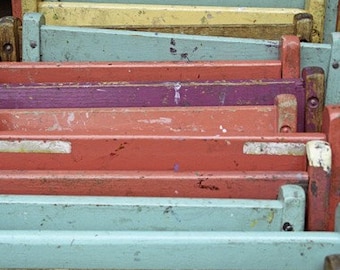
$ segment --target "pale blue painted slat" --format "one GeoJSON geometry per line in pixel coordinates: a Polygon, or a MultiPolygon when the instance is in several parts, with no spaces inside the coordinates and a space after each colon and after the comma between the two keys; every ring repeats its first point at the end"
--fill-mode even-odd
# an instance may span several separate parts
{"type": "Polygon", "coordinates": [[[327,81],[327,87],[326,104],[340,104],[340,34],[339,32],[337,33],[333,33],[331,37],[332,39],[332,49],[331,51],[329,67],[327,81]]]}
{"type": "Polygon", "coordinates": [[[173,231],[279,231],[283,229],[284,223],[290,223],[296,232],[304,229],[305,209],[305,194],[301,186],[287,185],[281,187],[278,200],[213,199],[170,198],[117,197],[61,196],[36,196],[4,195],[0,196],[0,216],[5,217],[0,224],[0,230],[100,230],[173,231]]]}
{"type": "Polygon", "coordinates": [[[325,0],[326,9],[325,12],[324,31],[324,42],[329,42],[331,39],[331,34],[336,31],[337,18],[338,8],[338,0],[325,0]]]}
{"type": "Polygon", "coordinates": [[[270,270],[295,269],[304,270],[321,270],[325,256],[340,252],[340,233],[324,232],[188,232],[147,232],[125,231],[116,232],[112,231],[22,231],[0,231],[0,268],[33,268],[122,269],[197,269],[270,270]]]}

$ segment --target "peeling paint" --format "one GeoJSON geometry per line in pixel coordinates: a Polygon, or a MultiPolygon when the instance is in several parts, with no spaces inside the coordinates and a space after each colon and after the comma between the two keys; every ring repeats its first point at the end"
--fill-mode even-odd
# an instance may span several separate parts
{"type": "Polygon", "coordinates": [[[173,121],[172,120],[171,118],[161,117],[157,119],[148,119],[138,120],[137,122],[149,124],[169,124],[173,121]]]}
{"type": "Polygon", "coordinates": [[[243,147],[243,152],[244,154],[253,155],[287,155],[300,156],[305,155],[305,144],[303,143],[291,143],[269,142],[246,142],[243,147]]]}
{"type": "Polygon", "coordinates": [[[71,153],[71,142],[63,141],[56,141],[50,140],[52,141],[34,140],[22,140],[12,141],[4,140],[0,140],[0,152],[7,153],[54,153],[67,154],[71,153]]]}
{"type": "Polygon", "coordinates": [[[68,113],[67,122],[69,126],[70,126],[75,119],[75,114],[73,112],[69,112],[71,113],[68,113]]]}
{"type": "Polygon", "coordinates": [[[175,93],[174,97],[174,101],[176,105],[178,105],[180,101],[181,98],[179,90],[181,89],[181,85],[178,81],[174,86],[175,93]]]}
{"type": "Polygon", "coordinates": [[[332,154],[330,146],[328,142],[322,141],[308,141],[306,145],[307,156],[308,158],[309,166],[316,167],[322,167],[325,172],[330,173],[331,171],[332,158],[332,154]]]}

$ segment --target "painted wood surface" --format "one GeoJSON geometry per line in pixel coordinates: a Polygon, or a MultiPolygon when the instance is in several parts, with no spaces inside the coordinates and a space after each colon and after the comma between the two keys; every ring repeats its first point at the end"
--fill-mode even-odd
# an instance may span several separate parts
{"type": "Polygon", "coordinates": [[[153,81],[189,81],[243,79],[300,78],[300,42],[296,36],[283,36],[280,40],[280,60],[224,61],[201,61],[189,62],[185,61],[175,62],[166,62],[162,61],[152,62],[88,62],[90,63],[82,62],[72,63],[68,62],[48,63],[28,63],[24,62],[19,64],[11,63],[0,63],[0,82],[5,83],[25,83],[29,82],[33,83],[48,82],[71,82],[126,81],[132,82],[153,81]]]}
{"type": "MultiPolygon", "coordinates": [[[[339,191],[340,181],[340,157],[339,159],[340,151],[340,139],[339,141],[340,135],[340,110],[339,106],[328,106],[324,112],[324,119],[323,130],[328,134],[327,138],[332,148],[332,165],[331,184],[329,188],[329,205],[330,213],[336,209],[337,205],[340,201],[339,191]]],[[[331,230],[335,227],[333,226],[335,217],[332,215],[330,215],[329,220],[330,220],[329,225],[329,230],[331,230]]]]}
{"type": "Polygon", "coordinates": [[[330,221],[329,217],[333,210],[329,206],[327,202],[329,197],[329,187],[332,181],[331,176],[332,151],[329,143],[322,141],[311,141],[307,143],[306,150],[309,164],[308,169],[309,178],[308,193],[307,203],[308,207],[307,221],[307,227],[309,231],[328,230],[334,224],[334,220],[330,221]]]}
{"type": "Polygon", "coordinates": [[[21,58],[21,37],[19,37],[19,27],[21,27],[21,23],[19,19],[9,16],[0,18],[0,62],[9,61],[19,61],[21,58]]]}
{"type": "Polygon", "coordinates": [[[124,81],[133,82],[150,82],[173,81],[187,82],[190,81],[200,81],[256,79],[277,79],[282,77],[282,63],[278,60],[256,60],[252,61],[206,61],[184,62],[122,62],[24,62],[17,63],[13,62],[0,63],[0,83],[51,83],[55,82],[64,83],[74,82],[76,83],[93,82],[120,82],[124,81]]]}
{"type": "MultiPolygon", "coordinates": [[[[24,29],[23,60],[28,61],[173,61],[232,60],[279,60],[279,42],[275,41],[216,37],[209,37],[155,33],[137,32],[131,31],[94,29],[71,27],[49,26],[43,25],[43,18],[38,14],[26,14],[24,29]],[[92,50],[97,48],[100,43],[100,50],[92,50]],[[157,48],[157,50],[150,50],[150,48],[157,48]]],[[[309,66],[315,66],[323,68],[326,76],[336,78],[339,69],[332,68],[331,54],[335,54],[337,45],[340,41],[340,33],[332,33],[332,44],[315,44],[301,43],[301,68],[309,66]]],[[[332,98],[338,91],[336,81],[328,79],[327,88],[326,105],[331,103],[338,104],[340,100],[332,98]]]]}
{"type": "Polygon", "coordinates": [[[57,25],[111,27],[118,28],[176,33],[197,34],[255,38],[277,39],[284,34],[295,34],[308,41],[319,42],[323,40],[324,22],[326,6],[324,0],[306,0],[305,4],[303,9],[291,8],[249,7],[245,6],[241,7],[226,6],[226,4],[216,7],[208,5],[199,6],[196,2],[194,6],[175,5],[171,3],[167,3],[146,5],[139,2],[132,4],[112,3],[101,3],[85,2],[79,5],[75,2],[53,2],[35,0],[24,2],[23,12],[41,12],[46,16],[47,24],[57,25]],[[117,14],[114,20],[110,19],[113,13],[117,14]],[[297,14],[305,14],[303,17],[297,14]],[[299,24],[305,25],[300,28],[299,24]]]}
{"type": "Polygon", "coordinates": [[[64,230],[81,231],[85,230],[130,231],[256,231],[282,231],[286,229],[288,222],[292,231],[304,231],[305,207],[305,192],[300,186],[290,185],[281,186],[277,200],[241,199],[220,199],[166,198],[128,197],[62,196],[23,196],[4,195],[0,196],[0,210],[1,216],[6,217],[6,221],[1,224],[0,230],[50,230],[57,231],[64,230]]]}
{"type": "Polygon", "coordinates": [[[291,120],[288,108],[284,106],[278,121],[284,122],[275,124],[277,128],[287,125],[291,132],[295,130],[304,131],[307,123],[310,131],[318,131],[313,123],[314,119],[322,118],[322,111],[317,116],[312,112],[308,113],[309,120],[305,119],[306,99],[307,99],[305,85],[300,79],[285,80],[253,80],[231,81],[202,82],[198,83],[191,82],[185,83],[178,82],[154,83],[112,83],[88,84],[63,84],[59,83],[51,84],[13,85],[4,84],[0,85],[0,90],[2,97],[0,108],[5,109],[46,108],[84,108],[107,107],[139,107],[216,106],[267,105],[272,105],[276,102],[290,106],[292,104],[275,100],[279,94],[289,94],[294,95],[297,107],[293,107],[293,119],[297,116],[297,121],[291,120]]]}
{"type": "MultiPolygon", "coordinates": [[[[340,236],[339,231],[333,232],[209,232],[186,232],[154,231],[150,232],[124,231],[52,231],[30,230],[1,230],[0,235],[0,252],[6,259],[0,261],[0,268],[46,268],[111,269],[114,262],[115,268],[126,269],[227,269],[266,269],[277,270],[287,268],[292,269],[313,270],[322,269],[323,263],[326,256],[336,253],[340,248],[340,236]]],[[[338,223],[340,214],[338,209],[337,214],[338,223]]]]}
{"type": "Polygon", "coordinates": [[[233,118],[223,118],[222,111],[227,109],[219,109],[219,116],[222,121],[218,121],[213,125],[209,116],[209,125],[199,124],[205,120],[202,115],[210,113],[212,108],[206,107],[203,113],[197,109],[192,111],[191,118],[182,116],[179,120],[171,116],[172,111],[168,109],[168,115],[163,116],[158,114],[161,110],[157,109],[158,116],[145,118],[135,111],[135,120],[127,119],[129,111],[132,118],[133,109],[116,109],[105,117],[92,111],[85,110],[77,115],[74,110],[56,111],[45,112],[36,110],[11,113],[3,113],[3,129],[8,131],[1,134],[1,157],[3,161],[0,169],[7,170],[17,169],[19,164],[22,170],[32,169],[81,170],[152,170],[196,171],[207,170],[213,171],[228,170],[254,170],[258,171],[269,170],[306,170],[305,145],[306,141],[318,139],[323,140],[325,135],[308,133],[297,136],[291,133],[278,135],[258,130],[262,123],[251,119],[252,115],[256,116],[255,109],[251,114],[245,109],[236,110],[235,119],[239,120],[243,110],[247,112],[247,120],[255,127],[251,136],[241,136],[246,127],[239,122],[229,126],[233,118]],[[112,117],[112,113],[122,111],[126,115],[119,118],[126,121],[119,124],[112,117]],[[191,121],[190,125],[184,125],[183,121],[191,121]],[[258,131],[262,136],[255,136],[258,131]],[[198,158],[196,153],[203,153],[198,158]],[[85,118],[88,111],[89,119],[85,118]],[[295,155],[286,157],[289,153],[295,155]]]}
{"type": "MultiPolygon", "coordinates": [[[[336,31],[336,25],[338,5],[338,0],[315,1],[315,2],[307,0],[307,1],[302,0],[292,1],[292,0],[281,2],[270,0],[253,1],[245,0],[235,1],[237,0],[227,0],[229,1],[215,0],[210,1],[202,0],[195,1],[189,0],[185,0],[181,1],[175,0],[170,1],[150,0],[136,1],[138,0],[124,0],[119,3],[132,4],[141,3],[155,5],[159,4],[182,5],[216,6],[239,7],[251,7],[274,8],[291,8],[306,9],[313,15],[314,19],[318,18],[321,24],[324,19],[324,30],[321,26],[319,30],[324,32],[324,41],[329,42],[330,34],[336,31]],[[322,10],[323,6],[325,7],[325,14],[324,18],[318,16],[320,15],[319,8],[322,10]],[[316,16],[315,13],[318,13],[316,16]]],[[[38,11],[37,4],[37,0],[25,0],[23,3],[25,12],[30,11],[38,11]]],[[[15,3],[13,12],[13,16],[21,18],[22,9],[21,8],[21,0],[11,0],[15,3]]],[[[119,2],[112,0],[81,0],[80,2],[89,2],[112,3],[119,2]]],[[[73,2],[73,0],[61,0],[60,2],[73,2]]],[[[56,2],[55,0],[51,0],[50,2],[56,2]]],[[[317,36],[317,32],[313,33],[317,36]]]]}
{"type": "Polygon", "coordinates": [[[288,126],[292,132],[296,131],[296,98],[292,95],[279,95],[275,101],[275,105],[259,106],[222,106],[218,107],[214,106],[178,107],[126,107],[120,108],[48,109],[43,109],[1,110],[2,119],[2,129],[19,133],[24,132],[44,132],[61,133],[59,131],[77,133],[98,132],[98,134],[108,132],[117,135],[122,135],[126,134],[133,135],[144,134],[164,136],[178,133],[178,135],[203,134],[207,136],[217,136],[224,133],[228,133],[251,132],[252,134],[267,133],[277,134],[286,125],[280,126],[279,123],[285,121],[292,124],[288,126]]]}
{"type": "Polygon", "coordinates": [[[272,200],[276,199],[279,192],[280,186],[288,184],[298,185],[308,192],[309,176],[306,171],[237,171],[236,166],[234,171],[191,171],[183,172],[179,166],[176,166],[177,171],[170,170],[166,171],[136,171],[132,170],[126,171],[110,171],[106,170],[98,171],[80,170],[74,171],[52,170],[1,170],[0,179],[0,184],[1,194],[53,195],[112,196],[168,197],[197,198],[227,198],[250,199],[267,199],[272,200]],[[271,188],[263,188],[267,186],[271,188]]]}

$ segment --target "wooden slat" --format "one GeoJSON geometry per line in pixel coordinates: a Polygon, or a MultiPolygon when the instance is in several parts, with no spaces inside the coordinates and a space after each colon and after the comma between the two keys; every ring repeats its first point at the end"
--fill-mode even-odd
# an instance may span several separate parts
{"type": "Polygon", "coordinates": [[[96,62],[89,63],[83,62],[71,63],[67,62],[63,63],[22,63],[18,64],[12,63],[2,63],[0,66],[0,83],[21,83],[62,82],[88,82],[127,81],[131,82],[154,81],[195,81],[216,80],[259,79],[294,78],[300,78],[300,43],[296,36],[284,36],[281,40],[280,44],[281,64],[279,60],[227,61],[211,61],[179,62],[166,62],[162,61],[152,62],[104,62],[100,63],[96,62]]]}
{"type": "MultiPolygon", "coordinates": [[[[290,94],[295,96],[294,100],[290,100],[297,105],[280,100],[279,103],[284,105],[283,112],[278,114],[284,117],[278,119],[280,127],[290,127],[290,131],[304,131],[305,118],[304,117],[306,93],[303,82],[298,79],[292,80],[253,80],[231,81],[202,82],[198,83],[191,82],[185,83],[176,82],[158,83],[124,83],[76,84],[63,84],[59,83],[51,84],[16,85],[0,84],[0,90],[3,97],[0,103],[0,109],[51,108],[124,107],[153,107],[184,106],[220,106],[263,105],[273,105],[277,96],[281,94],[290,94]],[[287,105],[292,108],[292,114],[288,113],[287,105]]],[[[317,117],[312,111],[308,122],[317,117]]],[[[288,100],[293,98],[288,96],[288,100]]]]}
{"type": "MultiPolygon", "coordinates": [[[[338,2],[337,0],[328,0],[324,3],[323,1],[306,1],[302,0],[296,1],[288,1],[280,2],[272,0],[253,1],[245,0],[236,1],[232,0],[225,1],[219,0],[208,1],[204,0],[195,1],[189,0],[178,1],[178,0],[167,1],[151,0],[143,0],[142,3],[145,4],[157,5],[161,4],[178,5],[189,5],[212,6],[244,7],[279,8],[293,8],[304,9],[314,17],[315,22],[315,30],[313,34],[317,39],[321,30],[324,34],[324,41],[329,42],[330,34],[336,31],[338,2]],[[325,14],[320,13],[323,9],[325,14]]],[[[38,11],[37,6],[37,0],[25,0],[23,3],[25,11],[38,11]]],[[[119,1],[109,0],[82,0],[79,2],[89,2],[114,3],[119,1]]],[[[124,0],[119,3],[132,4],[141,3],[141,1],[133,0],[124,0]]],[[[61,0],[60,2],[74,2],[74,0],[61,0]]],[[[21,0],[14,1],[20,4],[21,0]]],[[[21,12],[21,8],[16,12],[17,13],[21,12]]],[[[21,14],[17,17],[21,18],[21,14]]]]}
{"type": "MultiPolygon", "coordinates": [[[[286,119],[288,114],[290,117],[292,110],[296,110],[296,98],[292,95],[280,95],[275,101],[275,105],[257,106],[222,106],[218,107],[214,106],[206,107],[199,106],[191,107],[156,107],[90,108],[80,109],[76,108],[64,109],[43,109],[1,110],[0,113],[3,119],[2,124],[3,130],[20,133],[21,132],[36,132],[49,131],[52,133],[67,132],[79,133],[98,132],[98,134],[106,133],[118,135],[157,135],[162,136],[175,134],[184,135],[204,134],[206,136],[217,136],[224,133],[249,132],[253,134],[266,133],[278,133],[282,127],[280,124],[281,118],[286,119]],[[288,103],[289,107],[283,107],[283,103],[288,103]]],[[[291,126],[292,130],[296,129],[296,119],[290,123],[295,124],[291,126]]]]}
{"type": "Polygon", "coordinates": [[[281,63],[277,60],[258,60],[254,61],[218,61],[172,62],[87,62],[62,62],[58,63],[44,62],[31,63],[23,62],[19,64],[8,62],[0,64],[0,83],[35,83],[58,82],[62,83],[71,82],[110,82],[115,81],[144,82],[178,81],[183,82],[192,81],[254,79],[274,79],[281,78],[281,63]]]}
{"type": "Polygon", "coordinates": [[[310,270],[322,269],[324,258],[330,254],[334,254],[340,250],[340,232],[334,232],[197,232],[162,232],[158,231],[148,232],[122,231],[51,231],[29,230],[5,230],[0,232],[0,251],[6,260],[0,260],[0,268],[65,268],[88,269],[112,269],[114,264],[114,269],[226,269],[226,265],[229,269],[245,269],[254,270],[258,269],[271,270],[293,269],[310,270]]]}
{"type": "Polygon", "coordinates": [[[299,171],[237,171],[237,165],[234,171],[193,171],[187,172],[168,170],[170,171],[109,171],[105,170],[99,171],[92,171],[84,170],[76,171],[46,170],[1,170],[0,175],[0,186],[1,194],[55,195],[120,196],[166,197],[211,198],[267,199],[273,200],[277,198],[280,186],[287,184],[299,185],[307,192],[309,178],[307,172],[299,171]],[[270,188],[263,188],[270,185],[270,188]]]}
{"type": "Polygon", "coordinates": [[[60,3],[44,1],[30,1],[31,3],[24,4],[23,10],[26,12],[41,12],[46,16],[47,24],[59,25],[80,26],[110,27],[148,31],[163,32],[212,35],[255,38],[277,39],[283,34],[295,34],[305,40],[316,42],[322,41],[323,37],[325,10],[325,5],[323,0],[307,0],[303,9],[290,8],[252,7],[236,7],[223,5],[218,7],[206,5],[200,6],[194,6],[175,5],[172,3],[162,3],[162,5],[147,5],[139,3],[130,4],[112,3],[104,3],[84,2],[81,6],[74,2],[68,2],[60,3]],[[301,20],[294,20],[295,15],[300,14],[310,14],[308,21],[306,16],[301,20]],[[303,27],[304,29],[294,26],[295,21],[296,23],[309,25],[313,23],[313,30],[309,27],[303,27]],[[109,19],[116,13],[113,20],[109,19]],[[310,31],[307,35],[305,31],[310,31]],[[80,18],[75,20],[72,18],[80,18]],[[208,24],[207,28],[204,24],[208,24]],[[312,22],[313,17],[315,21],[312,22]]]}
{"type": "Polygon", "coordinates": [[[231,231],[283,231],[288,222],[294,231],[303,231],[305,215],[305,193],[301,187],[292,185],[285,185],[280,188],[277,200],[243,199],[220,199],[166,198],[130,197],[48,196],[22,196],[4,195],[0,196],[0,216],[6,216],[6,221],[1,223],[0,230],[51,230],[55,231],[64,230],[71,230],[76,232],[82,230],[133,231],[231,231]]]}
{"type": "MultiPolygon", "coordinates": [[[[329,198],[329,213],[333,213],[333,212],[337,205],[340,201],[339,191],[340,181],[340,134],[340,110],[339,106],[329,106],[325,108],[324,115],[323,130],[327,135],[327,139],[331,146],[332,150],[331,180],[331,185],[330,185],[328,194],[329,198]]],[[[330,214],[329,221],[329,230],[332,230],[334,227],[334,222],[335,216],[330,214]]]]}

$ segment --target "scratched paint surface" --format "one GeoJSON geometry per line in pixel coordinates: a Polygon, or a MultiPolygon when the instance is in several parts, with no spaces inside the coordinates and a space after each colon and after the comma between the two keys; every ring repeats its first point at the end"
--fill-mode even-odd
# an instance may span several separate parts
{"type": "Polygon", "coordinates": [[[199,106],[195,107],[157,107],[149,108],[131,107],[133,108],[64,109],[60,110],[56,109],[6,110],[0,110],[2,131],[7,131],[9,135],[12,133],[51,134],[55,133],[78,134],[88,134],[89,132],[99,134],[108,133],[116,135],[172,135],[195,135],[220,136],[226,133],[235,133],[252,132],[252,134],[267,132],[274,134],[277,133],[277,112],[275,106],[240,106],[202,107],[199,106]]]}

